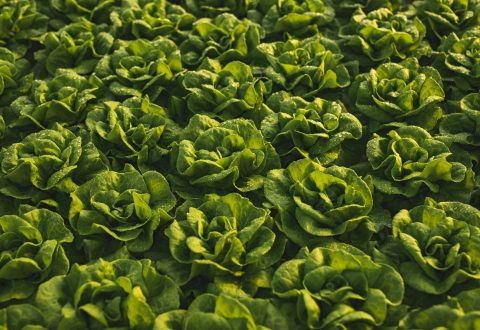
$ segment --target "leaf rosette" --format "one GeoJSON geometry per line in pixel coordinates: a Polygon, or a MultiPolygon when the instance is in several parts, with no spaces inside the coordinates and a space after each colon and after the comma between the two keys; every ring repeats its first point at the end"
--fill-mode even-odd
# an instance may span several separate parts
{"type": "Polygon", "coordinates": [[[412,311],[403,319],[399,325],[399,330],[414,329],[422,330],[439,329],[473,330],[480,323],[480,300],[479,302],[480,293],[480,289],[464,290],[454,297],[450,297],[448,301],[442,304],[435,305],[425,309],[412,311]]]}
{"type": "Polygon", "coordinates": [[[480,87],[480,34],[474,33],[466,33],[459,37],[456,33],[452,33],[443,38],[441,43],[434,54],[434,60],[433,64],[441,74],[445,84],[452,90],[453,98],[458,98],[457,94],[462,96],[466,93],[470,93],[477,92],[480,87]]]}
{"type": "Polygon", "coordinates": [[[477,253],[480,249],[480,211],[469,205],[458,202],[443,202],[437,203],[427,198],[425,205],[418,206],[408,210],[402,210],[393,217],[392,228],[396,253],[398,259],[399,269],[407,285],[418,291],[436,295],[446,293],[456,285],[477,284],[480,280],[480,257],[477,253]]]}
{"type": "Polygon", "coordinates": [[[15,53],[4,47],[0,47],[0,107],[7,106],[17,97],[23,93],[27,93],[33,80],[33,75],[30,71],[31,67],[29,61],[23,58],[19,58],[15,53]]]}
{"type": "Polygon", "coordinates": [[[265,330],[286,330],[288,327],[285,320],[276,307],[266,299],[251,298],[245,297],[235,297],[224,294],[216,295],[207,293],[199,296],[189,305],[188,310],[179,310],[171,311],[160,315],[156,318],[153,330],[160,330],[228,330],[239,329],[254,330],[260,329],[265,330]]]}
{"type": "Polygon", "coordinates": [[[117,100],[134,96],[138,97],[147,96],[153,101],[157,100],[162,92],[167,89],[175,87],[175,79],[177,74],[183,70],[180,52],[174,42],[163,37],[159,37],[153,41],[149,41],[144,39],[140,39],[124,42],[127,43],[111,54],[104,57],[100,60],[95,69],[95,72],[103,81],[117,100]]]}
{"type": "Polygon", "coordinates": [[[89,112],[85,121],[87,127],[93,134],[93,138],[96,146],[112,159],[112,163],[117,162],[129,161],[135,163],[143,170],[167,157],[168,151],[168,145],[176,139],[178,129],[175,123],[168,118],[165,109],[146,100],[133,97],[122,102],[109,101],[95,107],[89,112]]]}
{"type": "Polygon", "coordinates": [[[180,290],[171,279],[156,272],[149,260],[140,260],[118,259],[111,262],[101,259],[86,265],[75,264],[67,275],[57,276],[39,286],[35,299],[35,305],[42,313],[49,328],[56,328],[63,329],[71,327],[90,329],[110,328],[135,329],[139,330],[150,329],[153,325],[156,315],[178,308],[180,303],[180,290]]]}
{"type": "Polygon", "coordinates": [[[159,36],[169,36],[176,40],[179,37],[184,38],[187,31],[191,29],[191,25],[195,21],[195,17],[189,13],[182,7],[164,0],[134,0],[129,2],[129,5],[122,7],[115,22],[119,34],[129,39],[136,38],[144,38],[149,40],[153,40],[159,36]]]}
{"type": "Polygon", "coordinates": [[[440,134],[445,138],[459,144],[476,147],[480,146],[480,93],[473,93],[467,95],[460,100],[458,108],[459,111],[445,115],[440,123],[439,128],[440,134]]]}
{"type": "Polygon", "coordinates": [[[260,42],[263,32],[260,26],[247,19],[241,20],[229,13],[219,15],[214,18],[203,18],[199,19],[193,23],[192,31],[188,35],[186,39],[179,45],[182,55],[182,61],[188,66],[196,67],[206,58],[216,59],[222,63],[226,63],[236,60],[246,60],[250,54],[260,42]]]}
{"type": "Polygon", "coordinates": [[[97,255],[125,245],[130,252],[144,252],[152,246],[154,233],[160,225],[172,219],[167,213],[175,206],[176,200],[166,179],[159,173],[155,171],[149,171],[142,174],[133,169],[122,173],[111,171],[100,173],[76,189],[71,195],[71,201],[69,213],[69,220],[72,227],[84,240],[83,245],[88,255],[97,255]]]}
{"type": "Polygon", "coordinates": [[[384,63],[367,73],[357,76],[350,89],[350,94],[355,101],[355,108],[366,117],[370,130],[375,130],[383,126],[399,122],[419,126],[431,131],[436,126],[437,122],[443,115],[441,104],[445,96],[442,79],[437,70],[428,66],[420,66],[416,58],[409,58],[399,63],[384,63]]]}
{"type": "Polygon", "coordinates": [[[401,275],[390,266],[372,261],[366,254],[348,245],[329,247],[320,247],[295,258],[284,263],[275,271],[272,281],[272,289],[282,307],[281,311],[287,315],[292,315],[295,319],[292,323],[294,329],[373,329],[381,326],[388,317],[390,307],[399,305],[402,301],[404,292],[404,285],[401,275]]]}
{"type": "Polygon", "coordinates": [[[244,119],[232,119],[220,123],[210,117],[202,115],[194,115],[189,122],[178,142],[173,142],[170,157],[170,165],[173,174],[168,177],[177,194],[185,198],[202,196],[205,191],[214,192],[233,192],[239,190],[244,192],[256,190],[262,188],[264,175],[271,169],[280,167],[280,158],[270,143],[266,142],[262,134],[251,121],[244,119]]]}
{"type": "Polygon", "coordinates": [[[394,58],[404,59],[410,55],[414,55],[415,51],[421,47],[426,33],[426,28],[418,17],[410,18],[404,13],[395,13],[386,8],[382,8],[366,13],[360,8],[353,15],[350,22],[340,28],[339,34],[343,41],[346,52],[351,54],[352,59],[359,60],[361,66],[368,66],[375,63],[387,61],[394,58]]]}
{"type": "Polygon", "coordinates": [[[369,215],[373,205],[372,192],[368,184],[359,177],[353,170],[335,165],[325,168],[319,164],[309,159],[303,159],[291,163],[286,169],[276,169],[269,172],[265,184],[265,197],[279,211],[279,224],[280,228],[290,240],[301,246],[317,243],[330,237],[340,238],[344,234],[351,235],[352,241],[366,239],[371,231],[369,215]]]}
{"type": "Polygon", "coordinates": [[[34,126],[36,130],[47,128],[51,128],[58,124],[65,125],[71,125],[76,124],[84,120],[90,104],[94,104],[103,89],[102,83],[94,74],[86,78],[69,69],[59,69],[54,77],[50,80],[38,80],[34,81],[31,92],[29,96],[21,96],[11,103],[11,112],[16,115],[11,120],[10,126],[20,128],[34,126]]]}
{"type": "Polygon", "coordinates": [[[62,218],[59,214],[45,209],[37,209],[25,206],[20,208],[18,215],[1,215],[0,220],[0,279],[2,283],[0,290],[0,303],[10,302],[14,300],[21,300],[29,298],[36,290],[39,284],[46,281],[54,276],[66,274],[69,268],[69,260],[62,245],[73,242],[73,235],[66,227],[62,218]]]}
{"type": "Polygon", "coordinates": [[[36,52],[35,59],[44,65],[47,71],[51,75],[55,75],[55,71],[59,68],[70,68],[80,74],[90,74],[100,59],[111,51],[114,45],[114,38],[108,31],[109,27],[106,24],[96,25],[85,19],[69,24],[54,32],[48,32],[41,36],[40,41],[46,49],[36,52]]]}
{"type": "Polygon", "coordinates": [[[67,193],[75,190],[77,186],[95,174],[106,169],[107,165],[103,157],[92,143],[84,141],[69,130],[58,125],[51,129],[43,130],[37,133],[30,134],[21,141],[4,148],[0,152],[0,180],[1,184],[0,193],[18,199],[30,200],[37,202],[48,193],[60,192],[67,193]]]}
{"type": "Polygon", "coordinates": [[[441,38],[451,32],[463,30],[478,23],[478,20],[480,12],[479,2],[476,0],[451,0],[447,1],[437,0],[419,0],[413,1],[413,5],[419,18],[424,22],[428,22],[428,26],[430,30],[436,37],[441,38]]]}
{"type": "Polygon", "coordinates": [[[40,13],[37,8],[37,2],[32,0],[10,0],[0,2],[0,45],[7,45],[20,53],[17,55],[22,55],[26,52],[27,48],[15,44],[21,41],[30,40],[40,35],[46,31],[48,17],[40,13]]]}
{"type": "Polygon", "coordinates": [[[14,130],[10,130],[9,123],[18,119],[18,115],[13,114],[9,106],[11,102],[21,95],[24,95],[28,93],[31,87],[33,80],[33,74],[30,72],[31,66],[28,60],[23,58],[19,58],[18,55],[7,48],[0,47],[0,145],[7,145],[11,140],[18,141],[18,132],[14,130]]]}
{"type": "Polygon", "coordinates": [[[262,43],[257,48],[258,51],[265,60],[264,70],[263,74],[277,86],[288,91],[297,96],[310,97],[317,95],[321,91],[327,89],[343,88],[350,85],[350,74],[346,67],[342,62],[343,57],[337,44],[331,40],[325,38],[313,37],[301,40],[293,39],[284,42],[280,41],[271,43],[262,43]]]}
{"type": "Polygon", "coordinates": [[[405,126],[391,131],[385,136],[374,135],[367,144],[366,154],[373,172],[371,173],[375,187],[380,192],[387,195],[400,195],[410,198],[417,196],[420,192],[436,196],[442,199],[449,198],[460,201],[469,199],[473,183],[471,165],[464,160],[460,153],[452,154],[449,146],[440,139],[433,137],[425,130],[416,126],[405,126]]]}
{"type": "Polygon", "coordinates": [[[224,120],[234,119],[240,117],[251,119],[259,123],[267,113],[271,112],[264,104],[264,95],[268,93],[270,89],[268,85],[261,80],[253,76],[252,71],[250,66],[242,62],[236,61],[230,62],[222,67],[215,61],[211,61],[212,66],[212,70],[203,69],[195,71],[189,71],[184,74],[182,83],[184,87],[188,92],[185,98],[187,107],[193,114],[204,114],[224,120]]]}
{"type": "Polygon", "coordinates": [[[206,276],[210,274],[211,276],[230,274],[240,277],[247,272],[258,271],[268,268],[281,258],[285,244],[285,240],[275,232],[273,220],[265,209],[256,207],[247,199],[236,193],[232,193],[224,196],[210,194],[201,199],[187,201],[177,209],[175,219],[166,231],[168,237],[171,254],[177,262],[191,266],[191,277],[198,275],[206,276]]]}
{"type": "Polygon", "coordinates": [[[307,37],[318,34],[321,28],[333,22],[335,18],[335,12],[331,0],[308,0],[304,1],[294,0],[279,0],[277,1],[270,1],[274,4],[268,10],[262,20],[262,25],[265,29],[268,35],[271,36],[286,34],[296,37],[307,37]]]}
{"type": "Polygon", "coordinates": [[[318,97],[309,102],[300,97],[292,96],[284,92],[279,92],[270,97],[267,103],[274,113],[267,116],[261,123],[261,130],[266,139],[272,143],[285,164],[301,158],[317,159],[323,165],[327,165],[335,161],[339,156],[343,142],[349,140],[359,140],[362,135],[362,126],[359,120],[353,115],[347,112],[342,102],[324,100],[318,97]]]}

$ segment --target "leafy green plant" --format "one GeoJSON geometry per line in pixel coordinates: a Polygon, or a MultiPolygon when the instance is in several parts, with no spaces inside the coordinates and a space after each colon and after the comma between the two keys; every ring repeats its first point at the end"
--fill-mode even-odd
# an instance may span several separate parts
{"type": "Polygon", "coordinates": [[[394,12],[400,9],[404,9],[406,2],[399,0],[358,0],[341,0],[333,2],[333,6],[335,10],[336,15],[342,18],[350,18],[354,14],[356,10],[360,8],[366,13],[381,8],[386,8],[393,12],[394,12]]]}
{"type": "Polygon", "coordinates": [[[96,255],[109,252],[108,245],[112,245],[115,249],[124,244],[130,252],[144,252],[152,246],[154,233],[160,225],[172,219],[167,213],[175,206],[176,200],[170,189],[168,182],[161,174],[155,171],[149,171],[142,174],[133,169],[122,173],[110,171],[100,173],[76,189],[71,195],[72,201],[70,205],[69,216],[70,223],[76,232],[84,238],[84,247],[89,255],[96,255]]]}
{"type": "Polygon", "coordinates": [[[445,115],[442,120],[439,127],[440,133],[447,139],[463,145],[474,146],[480,146],[480,133],[478,131],[480,116],[480,94],[476,93],[472,93],[467,95],[459,101],[459,112],[457,112],[445,115]]]}
{"type": "Polygon", "coordinates": [[[480,289],[465,290],[446,303],[433,306],[424,310],[417,310],[408,315],[400,324],[400,329],[411,329],[413,328],[423,330],[435,328],[466,329],[474,329],[480,319],[480,305],[478,300],[480,289]]]}
{"type": "Polygon", "coordinates": [[[199,17],[206,16],[211,17],[215,17],[222,14],[227,12],[233,14],[238,17],[241,17],[246,15],[249,9],[254,8],[258,0],[242,0],[238,1],[230,0],[225,1],[213,0],[184,0],[185,8],[190,12],[199,17]]]}
{"type": "Polygon", "coordinates": [[[32,305],[28,304],[18,304],[14,305],[10,305],[4,308],[0,308],[0,321],[3,327],[5,327],[8,329],[27,329],[31,328],[38,329],[46,329],[46,323],[40,311],[32,305]]]}
{"type": "Polygon", "coordinates": [[[309,244],[316,244],[328,237],[338,237],[345,234],[353,235],[353,240],[361,241],[367,237],[372,229],[369,225],[369,214],[373,205],[372,192],[368,184],[364,181],[352,170],[344,167],[336,166],[325,168],[315,162],[308,159],[293,162],[284,169],[276,169],[269,172],[265,184],[265,196],[279,212],[279,224],[281,229],[289,239],[301,246],[309,244]]]}
{"type": "Polygon", "coordinates": [[[428,27],[434,35],[440,38],[449,33],[450,32],[459,31],[473,25],[478,24],[479,20],[480,8],[477,0],[454,0],[446,2],[439,0],[418,0],[412,2],[420,18],[428,23],[428,27]]]}
{"type": "Polygon", "coordinates": [[[12,116],[11,126],[15,127],[30,126],[34,125],[41,128],[51,128],[56,125],[61,124],[76,124],[85,118],[88,107],[96,101],[103,89],[103,84],[94,74],[88,78],[82,76],[69,69],[59,69],[55,78],[47,81],[36,80],[33,84],[30,95],[21,96],[11,103],[11,111],[17,116],[12,116]]]}
{"type": "Polygon", "coordinates": [[[258,46],[258,51],[262,54],[266,61],[264,74],[268,78],[276,85],[283,89],[290,91],[295,95],[306,97],[310,97],[314,96],[324,89],[344,88],[350,84],[350,76],[348,70],[342,62],[343,57],[338,46],[330,40],[323,38],[313,37],[301,40],[293,39],[283,42],[279,41],[272,43],[263,43],[258,46]]]}
{"type": "Polygon", "coordinates": [[[408,210],[403,210],[394,216],[392,226],[395,248],[390,247],[388,251],[397,250],[399,269],[406,284],[418,291],[430,294],[441,294],[447,292],[456,284],[471,282],[476,283],[480,280],[480,260],[476,252],[480,247],[480,231],[478,227],[480,220],[480,211],[471,206],[458,202],[442,202],[438,203],[428,198],[426,203],[408,210]]]}
{"type": "Polygon", "coordinates": [[[180,44],[180,49],[182,53],[182,59],[185,64],[189,66],[197,66],[206,58],[216,59],[223,63],[227,63],[233,60],[243,60],[251,53],[260,42],[262,31],[260,26],[247,19],[240,20],[232,14],[227,13],[218,15],[214,18],[203,18],[196,21],[193,25],[191,33],[189,33],[185,41],[180,44]]]}
{"type": "Polygon", "coordinates": [[[37,11],[37,3],[33,0],[14,0],[10,1],[0,1],[0,45],[10,44],[9,46],[21,55],[26,51],[26,47],[21,45],[17,45],[17,43],[35,38],[45,32],[48,17],[37,11]]]}
{"type": "Polygon", "coordinates": [[[20,94],[27,93],[31,85],[34,75],[29,72],[31,66],[28,60],[19,57],[7,48],[0,47],[0,107],[7,106],[20,94]]]}
{"type": "Polygon", "coordinates": [[[362,135],[362,126],[359,120],[353,115],[347,112],[343,104],[339,102],[333,102],[316,97],[311,103],[300,97],[293,96],[285,92],[279,92],[270,97],[267,103],[274,112],[266,117],[261,124],[261,130],[267,140],[271,141],[285,164],[303,157],[314,159],[318,159],[321,164],[328,165],[337,159],[341,152],[341,147],[344,141],[353,139],[358,140],[362,135]]]}
{"type": "Polygon", "coordinates": [[[390,266],[373,262],[367,255],[351,247],[341,245],[333,247],[319,247],[303,253],[295,258],[284,263],[276,270],[272,280],[272,291],[277,296],[283,312],[295,318],[291,320],[291,328],[295,329],[310,328],[372,328],[382,325],[388,316],[390,307],[400,304],[404,294],[402,277],[390,266]]]}
{"type": "Polygon", "coordinates": [[[67,229],[61,216],[46,209],[38,209],[22,205],[17,215],[13,214],[0,216],[0,235],[1,239],[0,250],[0,277],[2,284],[0,291],[0,303],[28,299],[34,292],[39,284],[57,275],[63,275],[67,273],[69,268],[69,260],[63,247],[65,243],[73,242],[73,234],[67,229]]]}
{"type": "Polygon", "coordinates": [[[228,192],[235,191],[250,191],[262,188],[263,182],[263,177],[269,170],[280,166],[279,156],[270,143],[266,142],[260,131],[256,129],[252,122],[245,119],[233,119],[220,123],[210,117],[202,115],[196,115],[191,118],[178,143],[174,141],[170,157],[172,172],[170,179],[175,190],[180,196],[185,197],[203,195],[203,189],[228,192]]]}
{"type": "Polygon", "coordinates": [[[225,294],[218,295],[208,294],[203,294],[194,300],[187,310],[175,310],[159,315],[156,319],[153,329],[158,330],[170,330],[183,329],[187,330],[200,329],[222,330],[227,329],[236,329],[238,328],[252,330],[261,328],[267,330],[272,329],[277,329],[281,330],[288,329],[285,319],[274,306],[267,299],[254,299],[247,297],[236,298],[225,294]]]}
{"type": "Polygon", "coordinates": [[[84,74],[88,74],[92,72],[95,66],[101,58],[112,50],[114,42],[114,38],[108,31],[108,27],[106,24],[96,25],[84,19],[78,21],[65,26],[56,32],[49,32],[41,36],[40,40],[45,47],[45,49],[36,53],[36,57],[39,62],[44,64],[47,71],[53,75],[58,68],[73,68],[77,73],[84,74]]]}
{"type": "Polygon", "coordinates": [[[177,209],[175,219],[165,233],[168,237],[171,254],[179,263],[191,265],[191,276],[211,274],[215,276],[223,273],[227,273],[237,276],[241,276],[246,272],[251,272],[266,269],[278,261],[283,253],[285,240],[273,231],[274,222],[266,210],[256,207],[247,199],[236,193],[223,196],[213,195],[206,195],[203,199],[187,201],[177,209]]]}
{"type": "Polygon", "coordinates": [[[448,145],[437,138],[433,137],[425,130],[416,126],[405,126],[391,131],[385,136],[376,135],[368,142],[366,151],[369,163],[373,171],[371,173],[375,187],[385,195],[400,195],[410,198],[416,196],[420,193],[444,198],[453,197],[458,200],[468,200],[473,185],[472,170],[470,165],[461,154],[452,154],[448,145]]]}
{"type": "MultiPolygon", "coordinates": [[[[77,186],[95,174],[107,169],[107,164],[92,142],[83,141],[80,136],[76,136],[71,131],[56,124],[53,129],[47,129],[29,135],[19,142],[10,145],[0,151],[0,180],[1,184],[0,193],[10,197],[38,202],[48,197],[48,193],[58,192],[69,193],[75,190],[77,186]]],[[[50,200],[55,205],[59,205],[54,200],[50,200]]]]}
{"type": "Polygon", "coordinates": [[[114,12],[112,20],[117,28],[119,34],[128,38],[144,38],[152,40],[159,36],[170,36],[175,37],[185,34],[195,20],[194,16],[182,7],[164,0],[134,0],[129,2],[129,6],[123,7],[120,11],[114,12]]]}
{"type": "Polygon", "coordinates": [[[433,64],[441,74],[443,79],[452,90],[453,97],[461,93],[466,93],[477,92],[480,85],[480,74],[478,60],[480,57],[480,35],[466,33],[460,36],[455,33],[451,33],[443,39],[434,56],[434,60],[433,64]]]}
{"type": "Polygon", "coordinates": [[[333,6],[332,1],[328,0],[307,0],[305,1],[291,0],[285,1],[271,1],[272,5],[263,18],[262,23],[268,33],[273,35],[285,33],[297,37],[301,37],[310,36],[319,33],[320,29],[334,20],[335,16],[335,12],[333,6]]]}
{"type": "Polygon", "coordinates": [[[59,22],[54,22],[54,25],[61,25],[66,20],[73,22],[80,20],[83,18],[94,21],[98,23],[109,23],[109,13],[115,7],[121,5],[121,0],[48,0],[48,6],[42,9],[59,22]]]}
{"type": "Polygon", "coordinates": [[[109,101],[93,108],[88,114],[85,123],[88,128],[93,134],[95,143],[108,157],[112,158],[112,165],[121,165],[125,161],[129,161],[145,170],[159,163],[167,162],[168,145],[175,140],[178,128],[174,122],[168,119],[165,109],[150,102],[148,98],[142,99],[133,97],[122,102],[109,101]]]}
{"type": "Polygon", "coordinates": [[[393,59],[404,59],[412,54],[421,47],[426,33],[426,29],[421,20],[417,17],[411,19],[404,13],[396,13],[386,8],[380,8],[367,13],[359,8],[352,16],[351,20],[347,25],[340,27],[339,34],[348,53],[353,52],[352,58],[358,59],[361,65],[368,66],[374,63],[383,62],[393,59]]]}
{"type": "Polygon", "coordinates": [[[183,78],[183,85],[188,92],[185,98],[188,109],[195,114],[205,114],[223,120],[227,120],[242,117],[251,119],[259,123],[267,113],[271,112],[263,103],[265,94],[269,91],[268,84],[266,84],[260,79],[254,77],[250,67],[242,62],[237,61],[233,61],[222,67],[215,61],[210,61],[214,70],[203,69],[196,71],[186,72],[183,78]]]}
{"type": "Polygon", "coordinates": [[[162,92],[166,89],[175,86],[174,80],[177,74],[183,70],[180,52],[175,44],[167,38],[160,38],[150,42],[144,39],[139,39],[128,42],[110,55],[104,56],[99,62],[95,68],[96,73],[114,96],[120,98],[127,98],[133,96],[140,97],[148,95],[152,101],[157,100],[162,92]]]}
{"type": "Polygon", "coordinates": [[[148,329],[152,327],[156,315],[179,307],[179,290],[173,281],[167,277],[156,272],[148,260],[135,261],[137,260],[120,259],[110,262],[99,258],[96,262],[86,265],[75,264],[67,275],[54,277],[40,286],[35,298],[35,304],[42,313],[49,328],[81,327],[88,328],[95,328],[123,326],[133,329],[148,329]]]}
{"type": "Polygon", "coordinates": [[[385,63],[367,73],[357,76],[350,89],[350,94],[355,100],[355,108],[366,117],[369,127],[374,130],[383,126],[393,126],[399,122],[422,127],[428,130],[435,129],[438,120],[443,116],[441,104],[445,96],[442,86],[442,79],[438,71],[431,67],[421,67],[416,58],[409,58],[399,63],[385,63]]]}
{"type": "Polygon", "coordinates": [[[480,330],[480,116],[480,0],[0,0],[0,329],[38,330],[129,329],[184,330],[425,329],[480,330]]]}

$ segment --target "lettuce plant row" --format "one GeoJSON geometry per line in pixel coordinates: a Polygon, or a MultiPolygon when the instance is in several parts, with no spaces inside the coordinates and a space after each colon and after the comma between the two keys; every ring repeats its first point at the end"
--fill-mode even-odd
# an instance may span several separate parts
{"type": "Polygon", "coordinates": [[[0,0],[0,330],[79,329],[195,330],[412,329],[480,330],[480,0],[35,0],[0,0]]]}

